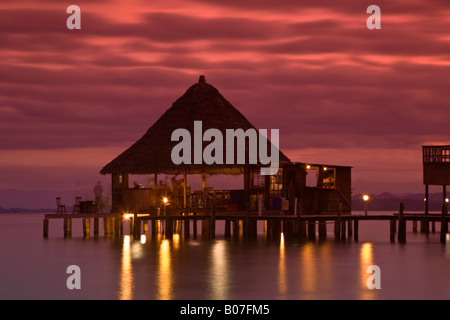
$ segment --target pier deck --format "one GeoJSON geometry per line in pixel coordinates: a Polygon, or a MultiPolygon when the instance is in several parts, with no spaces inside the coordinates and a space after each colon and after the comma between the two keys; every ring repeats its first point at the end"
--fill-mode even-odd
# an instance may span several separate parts
{"type": "Polygon", "coordinates": [[[212,210],[180,210],[169,212],[165,215],[160,215],[145,213],[123,215],[119,213],[88,213],[66,214],[46,214],[44,218],[44,237],[48,237],[49,229],[49,220],[56,219],[64,219],[64,237],[71,237],[72,231],[72,219],[82,219],[84,236],[90,236],[90,220],[94,219],[94,235],[99,236],[99,219],[103,218],[104,235],[123,235],[123,220],[130,220],[130,234],[138,238],[142,234],[161,234],[170,239],[174,233],[184,234],[185,238],[197,237],[198,221],[201,221],[201,232],[202,238],[214,239],[216,235],[216,221],[225,221],[225,238],[231,238],[231,234],[236,235],[240,234],[247,239],[257,238],[257,221],[263,222],[265,236],[269,239],[279,239],[281,233],[289,239],[316,241],[316,232],[320,240],[325,240],[327,235],[327,224],[334,223],[334,238],[338,241],[353,237],[354,241],[358,241],[359,233],[359,221],[389,221],[390,241],[402,243],[406,243],[406,222],[411,220],[413,227],[413,232],[417,232],[417,221],[421,223],[420,232],[425,233],[430,232],[430,222],[432,232],[435,232],[435,222],[440,223],[441,242],[445,243],[449,219],[447,206],[443,206],[442,214],[414,214],[405,212],[401,205],[398,213],[382,215],[313,215],[288,215],[278,212],[269,212],[263,211],[261,215],[256,212],[216,212],[212,210]]]}

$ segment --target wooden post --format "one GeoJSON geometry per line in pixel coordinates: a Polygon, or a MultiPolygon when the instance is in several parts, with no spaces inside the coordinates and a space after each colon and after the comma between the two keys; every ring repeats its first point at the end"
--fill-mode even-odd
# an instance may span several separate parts
{"type": "Polygon", "coordinates": [[[190,237],[190,219],[186,218],[184,221],[184,233],[185,239],[189,239],[190,237]]]}
{"type": "Polygon", "coordinates": [[[341,240],[345,240],[346,238],[346,221],[344,220],[342,220],[341,235],[341,240]]]}
{"type": "Polygon", "coordinates": [[[226,219],[225,222],[225,239],[230,239],[231,237],[231,221],[228,219],[226,219]]]}
{"type": "Polygon", "coordinates": [[[83,236],[85,237],[89,237],[90,233],[90,219],[88,218],[83,218],[83,236]]]}
{"type": "Polygon", "coordinates": [[[393,243],[395,242],[396,224],[396,220],[394,216],[390,221],[390,242],[393,243]]]}
{"type": "Polygon", "coordinates": [[[324,221],[318,221],[319,237],[319,241],[324,241],[326,240],[327,232],[327,224],[326,220],[322,220],[324,221]]]}
{"type": "Polygon", "coordinates": [[[99,219],[100,218],[96,217],[94,219],[94,236],[98,236],[99,234],[99,219]]]}
{"type": "Polygon", "coordinates": [[[212,219],[203,219],[202,222],[202,238],[205,239],[209,239],[210,237],[211,228],[210,225],[210,220],[212,219]]]}
{"type": "Polygon", "coordinates": [[[233,220],[233,238],[239,238],[240,230],[239,220],[233,220]]]}
{"type": "Polygon", "coordinates": [[[342,203],[340,203],[338,209],[338,211],[334,226],[334,233],[335,239],[336,241],[340,241],[341,237],[341,221],[342,207],[342,203]]]}
{"type": "Polygon", "coordinates": [[[158,226],[159,220],[152,219],[150,222],[151,222],[151,236],[155,238],[156,236],[157,238],[158,232],[158,226]]]}
{"type": "Polygon", "coordinates": [[[194,217],[193,220],[193,236],[195,240],[197,237],[197,227],[198,221],[196,217],[194,217]]]}
{"type": "Polygon", "coordinates": [[[354,221],[354,241],[357,242],[358,242],[359,238],[359,221],[360,220],[356,219],[354,221]]]}
{"type": "Polygon", "coordinates": [[[134,228],[133,236],[136,238],[140,238],[141,232],[141,221],[138,217],[137,214],[134,214],[134,228]]]}
{"type": "Polygon", "coordinates": [[[308,220],[308,241],[314,241],[316,240],[315,227],[315,220],[308,220]]]}
{"type": "Polygon", "coordinates": [[[398,242],[401,243],[405,243],[406,241],[406,222],[403,215],[404,215],[404,203],[402,202],[401,201],[399,205],[398,224],[399,222],[398,231],[398,242]]]}
{"type": "Polygon", "coordinates": [[[49,232],[49,219],[44,219],[43,222],[43,234],[44,238],[48,238],[49,232]]]}
{"type": "Polygon", "coordinates": [[[417,233],[417,220],[413,220],[412,223],[412,225],[413,233],[417,233]]]}
{"type": "Polygon", "coordinates": [[[70,238],[72,236],[71,219],[72,218],[65,217],[64,220],[64,237],[66,238],[70,238]]]}
{"type": "Polygon", "coordinates": [[[211,212],[210,230],[210,237],[211,239],[215,239],[215,232],[216,218],[216,214],[215,201],[212,205],[211,212]]]}
{"type": "Polygon", "coordinates": [[[248,232],[247,234],[249,239],[253,239],[253,240],[257,238],[257,219],[251,219],[250,217],[247,223],[248,223],[248,232]]]}
{"type": "Polygon", "coordinates": [[[349,219],[347,225],[348,223],[348,230],[347,235],[348,233],[348,237],[350,240],[353,234],[353,224],[351,219],[349,219]]]}
{"type": "Polygon", "coordinates": [[[448,232],[448,224],[446,220],[446,218],[448,211],[448,203],[444,201],[442,207],[441,227],[440,240],[441,243],[445,243],[446,239],[446,235],[448,232]]]}
{"type": "Polygon", "coordinates": [[[147,235],[149,233],[148,230],[149,232],[148,224],[148,220],[144,220],[143,223],[143,234],[147,235]]]}

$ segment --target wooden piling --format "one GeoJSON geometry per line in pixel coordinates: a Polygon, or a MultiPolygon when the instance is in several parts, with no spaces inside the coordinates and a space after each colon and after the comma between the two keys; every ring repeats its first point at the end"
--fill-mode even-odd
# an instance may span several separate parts
{"type": "Polygon", "coordinates": [[[83,237],[85,237],[85,238],[90,236],[90,219],[88,218],[84,218],[82,219],[83,221],[83,237]]]}
{"type": "Polygon", "coordinates": [[[190,237],[190,221],[191,220],[188,219],[184,220],[184,235],[185,239],[189,239],[190,237]]]}
{"type": "Polygon", "coordinates": [[[166,239],[172,239],[173,237],[173,219],[169,216],[167,216],[166,219],[165,231],[165,235],[166,239]]]}
{"type": "Polygon", "coordinates": [[[43,222],[43,234],[44,238],[48,238],[49,232],[49,219],[44,219],[43,222]]]}
{"type": "Polygon", "coordinates": [[[225,239],[230,239],[231,237],[231,221],[228,219],[226,219],[225,222],[225,228],[224,235],[225,239]]]}
{"type": "Polygon", "coordinates": [[[140,238],[141,232],[141,221],[137,215],[136,213],[133,220],[134,220],[133,234],[134,238],[140,238]]]}
{"type": "Polygon", "coordinates": [[[94,219],[94,236],[98,236],[99,234],[99,219],[100,218],[96,217],[94,219]]]}
{"type": "Polygon", "coordinates": [[[359,238],[359,220],[355,219],[354,222],[354,226],[353,230],[354,234],[353,233],[354,239],[355,240],[353,241],[358,242],[359,238]]]}
{"type": "Polygon", "coordinates": [[[210,232],[209,230],[210,238],[211,239],[215,239],[216,214],[216,211],[215,204],[213,204],[211,210],[210,227],[210,232]]]}
{"type": "Polygon", "coordinates": [[[143,234],[147,235],[149,230],[148,224],[148,220],[144,220],[143,223],[143,234]]]}
{"type": "Polygon", "coordinates": [[[232,221],[233,229],[233,238],[239,238],[240,232],[240,225],[239,220],[236,219],[232,221]]]}
{"type": "Polygon", "coordinates": [[[346,230],[348,230],[347,234],[349,239],[351,239],[351,238],[353,234],[353,224],[352,220],[349,219],[347,223],[348,225],[348,229],[346,230]]]}
{"type": "Polygon", "coordinates": [[[156,238],[159,233],[159,226],[160,220],[151,220],[151,236],[154,238],[156,238]]]}
{"type": "Polygon", "coordinates": [[[66,217],[64,219],[64,237],[66,238],[70,238],[72,236],[72,232],[71,219],[72,218],[66,217]]]}
{"type": "Polygon", "coordinates": [[[318,222],[318,227],[319,241],[325,241],[327,236],[327,225],[325,220],[318,222]]]}
{"type": "Polygon", "coordinates": [[[208,239],[210,238],[211,226],[210,227],[211,222],[210,219],[203,219],[202,222],[202,238],[204,239],[208,239]]]}
{"type": "Polygon", "coordinates": [[[195,240],[197,237],[197,224],[198,220],[194,217],[193,220],[193,236],[195,240]]]}
{"type": "Polygon", "coordinates": [[[442,208],[441,224],[440,241],[441,243],[445,243],[446,241],[446,235],[448,232],[448,224],[446,220],[446,217],[448,213],[448,204],[444,201],[442,208]]]}
{"type": "Polygon", "coordinates": [[[396,221],[394,218],[390,220],[390,242],[393,243],[395,242],[396,224],[396,221]]]}
{"type": "Polygon", "coordinates": [[[342,221],[341,232],[341,240],[346,240],[346,221],[344,220],[342,221]]]}
{"type": "Polygon", "coordinates": [[[341,239],[341,221],[342,207],[342,203],[340,203],[338,209],[337,217],[336,218],[334,222],[334,235],[335,241],[340,241],[341,239]]]}
{"type": "Polygon", "coordinates": [[[315,220],[308,220],[308,241],[314,241],[316,240],[315,225],[315,220]]]}
{"type": "Polygon", "coordinates": [[[406,243],[406,222],[404,218],[404,203],[402,202],[401,201],[399,205],[398,224],[398,242],[404,244],[402,243],[406,243]]]}

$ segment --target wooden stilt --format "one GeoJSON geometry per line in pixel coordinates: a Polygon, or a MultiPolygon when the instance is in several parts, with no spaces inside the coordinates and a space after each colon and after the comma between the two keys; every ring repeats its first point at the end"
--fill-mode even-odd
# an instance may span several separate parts
{"type": "Polygon", "coordinates": [[[327,225],[325,219],[324,221],[320,221],[318,222],[319,236],[319,241],[325,241],[327,236],[327,225]]]}
{"type": "Polygon", "coordinates": [[[100,218],[96,217],[94,219],[94,236],[98,236],[99,234],[99,219],[100,218]]]}
{"type": "Polygon", "coordinates": [[[358,242],[359,238],[359,222],[356,218],[354,221],[354,241],[357,242],[358,242]]]}
{"type": "Polygon", "coordinates": [[[43,234],[44,238],[48,238],[49,232],[49,219],[44,219],[43,222],[43,234]]]}
{"type": "Polygon", "coordinates": [[[341,240],[345,240],[346,238],[346,225],[347,225],[345,220],[344,220],[340,223],[342,223],[341,230],[341,240]]]}
{"type": "Polygon", "coordinates": [[[197,237],[197,228],[198,220],[195,218],[193,218],[193,236],[195,240],[197,237]]]}
{"type": "Polygon", "coordinates": [[[401,201],[399,205],[398,224],[399,222],[398,231],[398,242],[401,243],[405,243],[406,241],[406,222],[403,215],[404,215],[404,203],[402,202],[401,201]]]}
{"type": "Polygon", "coordinates": [[[185,239],[189,239],[190,237],[190,219],[186,219],[185,221],[184,219],[184,233],[185,239]]]}
{"type": "Polygon", "coordinates": [[[225,231],[224,233],[225,239],[230,239],[231,237],[231,221],[228,219],[226,219],[225,222],[225,231]]]}
{"type": "Polygon", "coordinates": [[[88,218],[83,218],[83,237],[89,237],[90,233],[90,219],[88,218]]]}
{"type": "Polygon", "coordinates": [[[440,241],[441,243],[445,243],[446,239],[446,235],[448,232],[448,224],[446,220],[446,217],[448,213],[448,204],[444,201],[443,205],[442,206],[441,228],[440,237],[440,241]]]}
{"type": "Polygon", "coordinates": [[[315,221],[313,220],[308,220],[308,241],[315,241],[316,239],[315,225],[315,221]]]}
{"type": "Polygon", "coordinates": [[[203,219],[202,222],[202,238],[205,239],[209,239],[210,237],[211,226],[210,225],[210,219],[203,219]]]}
{"type": "Polygon", "coordinates": [[[143,234],[148,235],[149,231],[148,233],[149,230],[148,225],[148,220],[144,220],[143,223],[143,234]]]}
{"type": "Polygon", "coordinates": [[[71,218],[65,217],[64,220],[64,237],[66,238],[70,238],[72,235],[71,218]]]}
{"type": "Polygon", "coordinates": [[[297,223],[299,223],[299,240],[302,241],[306,241],[307,237],[306,221],[302,220],[301,220],[297,223]]]}
{"type": "Polygon", "coordinates": [[[348,237],[350,240],[353,234],[353,224],[352,220],[349,219],[348,222],[348,227],[347,231],[348,237]]]}
{"type": "Polygon", "coordinates": [[[391,219],[390,222],[390,242],[393,243],[395,242],[396,224],[396,220],[395,219],[391,219]]]}
{"type": "Polygon", "coordinates": [[[215,204],[213,204],[211,210],[210,227],[209,235],[210,239],[215,239],[216,214],[216,211],[215,204]]]}

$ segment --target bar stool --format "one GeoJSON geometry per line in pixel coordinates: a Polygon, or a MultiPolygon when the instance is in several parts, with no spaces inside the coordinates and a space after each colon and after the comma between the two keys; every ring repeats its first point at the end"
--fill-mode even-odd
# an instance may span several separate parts
{"type": "Polygon", "coordinates": [[[66,208],[66,206],[61,203],[61,197],[57,197],[56,199],[57,205],[57,214],[64,214],[62,213],[66,214],[67,213],[66,208]]]}
{"type": "Polygon", "coordinates": [[[80,213],[81,212],[80,209],[80,204],[82,197],[75,197],[75,203],[73,207],[72,214],[80,213]]]}

